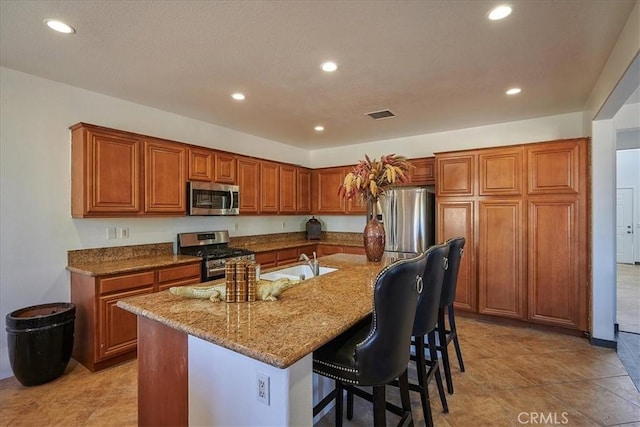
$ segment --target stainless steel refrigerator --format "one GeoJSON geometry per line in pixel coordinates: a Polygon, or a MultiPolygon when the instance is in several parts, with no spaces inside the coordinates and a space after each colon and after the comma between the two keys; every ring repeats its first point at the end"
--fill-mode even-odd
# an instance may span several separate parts
{"type": "MultiPolygon", "coordinates": [[[[405,254],[409,256],[422,252],[435,243],[435,194],[432,187],[398,187],[388,191],[379,199],[377,207],[378,219],[383,223],[385,231],[385,252],[400,255],[405,254]]],[[[369,207],[367,217],[371,217],[371,207],[369,207]]]]}

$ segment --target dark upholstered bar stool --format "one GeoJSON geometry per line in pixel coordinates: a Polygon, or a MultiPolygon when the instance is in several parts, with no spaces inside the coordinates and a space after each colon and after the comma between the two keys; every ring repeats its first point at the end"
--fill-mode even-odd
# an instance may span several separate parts
{"type": "Polygon", "coordinates": [[[407,366],[410,359],[411,334],[415,316],[418,298],[423,288],[422,276],[426,266],[426,258],[424,254],[415,258],[398,261],[384,268],[377,277],[374,287],[372,316],[351,328],[314,352],[313,357],[313,372],[335,380],[336,388],[314,408],[314,417],[335,397],[336,426],[342,426],[343,389],[360,396],[367,393],[353,386],[373,386],[373,394],[369,396],[373,403],[374,426],[386,426],[386,407],[402,416],[401,424],[412,423],[407,374],[407,366]],[[399,379],[402,405],[401,409],[386,403],[384,387],[395,379],[399,379]]]}
{"type": "Polygon", "coordinates": [[[439,341],[439,346],[436,348],[441,352],[448,391],[451,395],[454,392],[451,374],[451,370],[447,348],[450,342],[453,341],[461,372],[465,371],[464,365],[461,353],[455,322],[454,309],[453,305],[455,297],[459,269],[465,243],[465,237],[456,237],[448,240],[445,244],[449,245],[449,264],[448,269],[445,273],[443,281],[443,285],[438,314],[438,324],[437,328],[439,341]],[[447,329],[445,322],[445,310],[447,311],[449,323],[449,329],[447,329]]]}
{"type": "MultiPolygon", "coordinates": [[[[418,384],[409,383],[409,389],[420,393],[424,418],[428,426],[433,426],[433,420],[428,389],[428,385],[432,378],[436,378],[439,393],[444,413],[449,411],[437,356],[435,334],[437,323],[439,304],[444,275],[447,265],[447,257],[450,247],[446,244],[431,247],[423,254],[426,258],[425,268],[423,276],[423,291],[418,300],[415,319],[412,330],[412,344],[415,348],[415,355],[409,356],[416,364],[418,384]],[[429,344],[429,359],[427,360],[425,354],[425,338],[429,344]]],[[[351,419],[353,415],[353,393],[347,392],[347,418],[351,419]]],[[[399,382],[395,380],[392,384],[398,386],[399,382]]]]}
{"type": "Polygon", "coordinates": [[[426,267],[423,277],[424,290],[419,299],[412,333],[413,337],[412,343],[415,347],[415,356],[411,356],[411,360],[415,360],[418,380],[418,384],[410,384],[410,390],[416,391],[420,393],[424,417],[427,426],[433,426],[433,422],[428,387],[430,381],[435,376],[444,413],[449,412],[437,355],[435,336],[444,275],[448,267],[448,261],[449,245],[443,244],[430,247],[425,253],[427,260],[426,267]],[[425,337],[427,341],[429,349],[429,361],[425,356],[425,337]]]}

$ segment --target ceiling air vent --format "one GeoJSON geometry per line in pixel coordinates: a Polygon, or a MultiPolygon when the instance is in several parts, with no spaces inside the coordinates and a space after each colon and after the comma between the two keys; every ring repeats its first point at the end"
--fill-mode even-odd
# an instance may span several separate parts
{"type": "Polygon", "coordinates": [[[372,112],[365,114],[375,120],[379,120],[384,119],[395,117],[395,114],[393,113],[389,110],[382,110],[378,111],[372,112]]]}

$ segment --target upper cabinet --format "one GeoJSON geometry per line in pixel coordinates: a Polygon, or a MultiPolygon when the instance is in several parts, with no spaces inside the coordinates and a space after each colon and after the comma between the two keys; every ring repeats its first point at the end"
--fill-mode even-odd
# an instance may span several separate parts
{"type": "Polygon", "coordinates": [[[297,168],[296,173],[296,180],[297,187],[295,192],[296,196],[296,213],[302,214],[311,213],[311,207],[311,170],[302,168],[297,168]]]}
{"type": "Polygon", "coordinates": [[[279,177],[280,167],[277,163],[262,161],[260,163],[260,212],[265,213],[278,213],[280,205],[280,181],[279,177]]]}
{"type": "Polygon", "coordinates": [[[524,170],[523,163],[524,149],[521,147],[513,148],[501,148],[484,150],[478,154],[479,172],[479,195],[484,196],[501,195],[505,195],[513,196],[522,194],[522,184],[524,177],[524,170]]]}
{"type": "Polygon", "coordinates": [[[426,185],[431,185],[435,184],[435,157],[427,157],[421,158],[408,159],[413,166],[413,167],[409,173],[409,181],[404,185],[413,185],[417,186],[426,185]]]}
{"type": "Polygon", "coordinates": [[[436,192],[438,196],[470,196],[474,194],[475,174],[475,155],[466,153],[464,154],[450,154],[446,156],[437,156],[436,161],[437,167],[436,192]]]}
{"type": "Polygon", "coordinates": [[[251,213],[259,213],[260,209],[260,162],[253,158],[238,156],[237,161],[238,174],[237,175],[237,181],[239,188],[239,193],[240,197],[239,206],[240,214],[251,213]]]}
{"type": "Polygon", "coordinates": [[[280,188],[279,211],[281,213],[296,213],[297,209],[297,167],[286,165],[280,165],[279,170],[279,184],[280,188]]]}
{"type": "Polygon", "coordinates": [[[236,173],[236,157],[231,154],[219,152],[215,152],[215,176],[214,180],[219,183],[236,184],[237,180],[236,173]]]}
{"type": "Polygon", "coordinates": [[[186,215],[186,173],[185,169],[186,150],[184,146],[172,142],[155,139],[146,139],[144,143],[145,186],[144,207],[146,213],[177,214],[186,215]]]}
{"type": "Polygon", "coordinates": [[[578,194],[580,186],[580,157],[579,140],[572,140],[566,142],[545,144],[527,149],[528,165],[529,172],[528,189],[529,194],[578,194]]]}
{"type": "Polygon", "coordinates": [[[141,211],[141,142],[136,135],[116,131],[80,123],[72,127],[72,194],[71,209],[73,217],[82,217],[135,216],[141,211]]]}
{"type": "Polygon", "coordinates": [[[191,181],[203,181],[212,182],[214,175],[214,160],[215,156],[214,151],[210,150],[192,147],[188,147],[188,179],[191,181]]]}
{"type": "Polygon", "coordinates": [[[339,197],[338,190],[340,186],[343,182],[347,172],[345,167],[339,167],[335,168],[329,168],[317,169],[312,171],[312,207],[313,213],[326,214],[346,213],[345,202],[343,198],[339,197]]]}

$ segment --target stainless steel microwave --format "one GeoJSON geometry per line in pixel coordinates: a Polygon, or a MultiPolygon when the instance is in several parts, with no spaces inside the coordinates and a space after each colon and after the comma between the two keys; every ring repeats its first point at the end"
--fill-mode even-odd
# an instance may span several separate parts
{"type": "Polygon", "coordinates": [[[236,185],[231,185],[203,182],[188,182],[187,187],[189,215],[239,215],[239,187],[236,185]]]}

